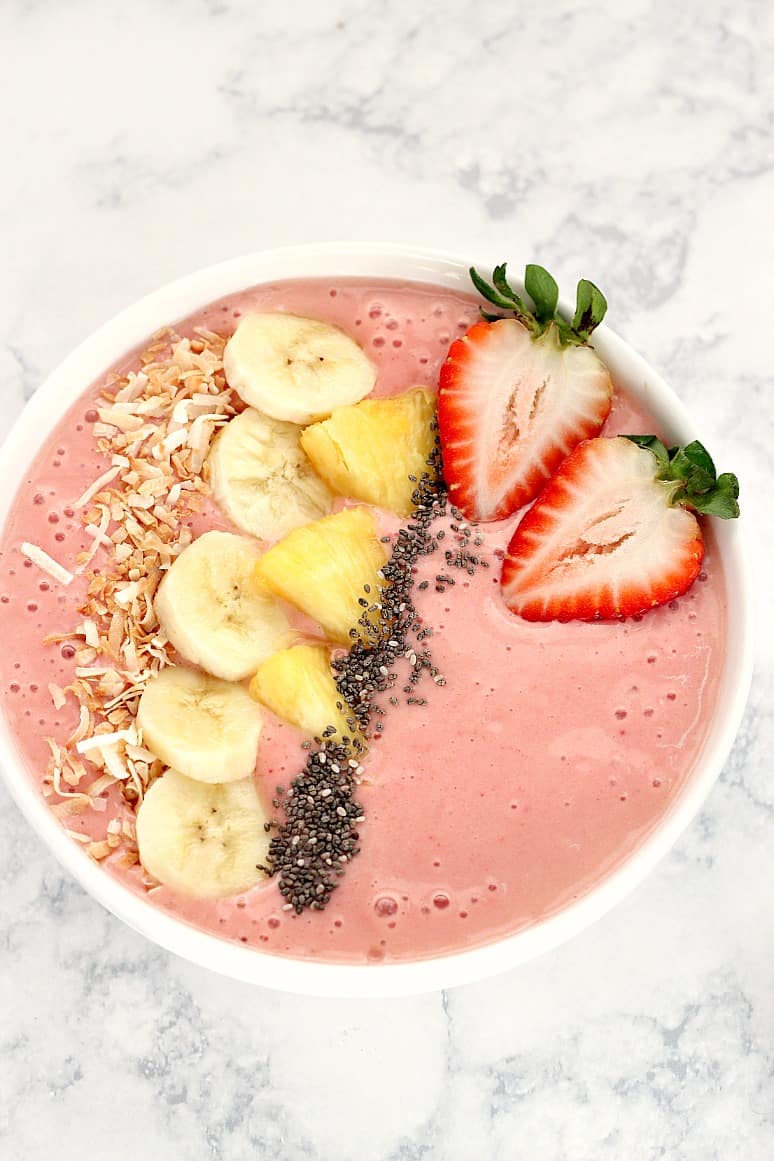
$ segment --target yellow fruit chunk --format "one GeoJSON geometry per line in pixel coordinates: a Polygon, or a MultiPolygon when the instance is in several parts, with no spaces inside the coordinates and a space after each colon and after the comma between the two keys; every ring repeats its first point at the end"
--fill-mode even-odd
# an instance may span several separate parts
{"type": "Polygon", "coordinates": [[[301,446],[319,474],[337,493],[390,509],[403,516],[411,515],[412,496],[423,473],[428,472],[428,463],[436,438],[434,429],[435,401],[433,394],[421,388],[414,388],[402,395],[380,400],[366,399],[354,405],[337,408],[327,420],[309,426],[301,435],[301,446]]]}
{"type": "Polygon", "coordinates": [[[312,736],[321,737],[329,727],[334,727],[336,741],[347,739],[356,744],[356,749],[364,748],[364,742],[350,708],[339,693],[331,667],[329,650],[324,645],[298,645],[278,652],[261,665],[250,683],[250,694],[274,713],[312,736]]]}
{"type": "Polygon", "coordinates": [[[351,645],[356,637],[367,635],[357,623],[364,611],[358,600],[366,598],[377,599],[383,581],[376,574],[386,561],[386,552],[378,537],[374,516],[366,508],[351,508],[305,525],[291,532],[263,555],[255,565],[254,576],[260,583],[317,621],[331,638],[345,645],[351,645]]]}

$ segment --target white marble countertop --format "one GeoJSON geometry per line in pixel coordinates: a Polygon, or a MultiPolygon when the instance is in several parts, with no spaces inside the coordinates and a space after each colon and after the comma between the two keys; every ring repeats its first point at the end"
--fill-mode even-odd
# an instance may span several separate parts
{"type": "MultiPolygon", "coordinates": [[[[212,261],[270,245],[313,239],[398,239],[550,266],[564,286],[590,275],[608,292],[611,323],[665,373],[694,411],[701,436],[741,477],[747,524],[757,533],[759,574],[772,567],[772,302],[774,298],[774,10],[768,0],[602,0],[557,0],[544,6],[426,0],[422,5],[304,0],[272,6],[245,0],[137,0],[133,4],[4,0],[0,92],[5,163],[0,188],[0,387],[7,420],[69,349],[112,313],[162,282],[212,261]]],[[[746,721],[726,770],[700,817],[644,886],[612,914],[561,950],[490,983],[400,1002],[302,1000],[230,983],[159,951],[109,916],[60,870],[0,788],[0,1155],[8,1161],[112,1161],[251,1158],[297,1161],[464,1161],[476,1155],[495,1161],[770,1161],[774,1154],[774,812],[771,618],[762,601],[759,666],[746,721]]]]}

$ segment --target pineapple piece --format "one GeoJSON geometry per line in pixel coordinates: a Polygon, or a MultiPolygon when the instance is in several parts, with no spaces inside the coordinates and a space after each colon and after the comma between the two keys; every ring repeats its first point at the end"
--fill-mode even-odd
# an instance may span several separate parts
{"type": "Polygon", "coordinates": [[[320,737],[328,727],[335,727],[335,740],[349,739],[358,750],[365,750],[365,742],[350,708],[339,693],[331,667],[329,651],[324,645],[297,645],[275,653],[261,665],[250,683],[250,694],[274,713],[312,736],[320,737]]]}
{"type": "Polygon", "coordinates": [[[359,600],[368,597],[373,600],[378,597],[383,581],[377,574],[386,561],[386,551],[378,538],[374,515],[365,508],[351,508],[313,522],[292,531],[264,554],[256,563],[254,575],[259,582],[318,622],[332,639],[350,647],[357,637],[366,638],[367,634],[357,622],[364,612],[359,600]],[[367,584],[370,589],[369,595],[364,591],[367,584]]]}
{"type": "Polygon", "coordinates": [[[366,399],[355,405],[337,408],[327,420],[308,426],[301,434],[302,447],[318,474],[338,493],[390,509],[404,517],[412,513],[412,496],[423,473],[428,472],[428,461],[436,440],[434,428],[435,400],[432,393],[422,388],[413,388],[402,395],[380,400],[366,399]]]}

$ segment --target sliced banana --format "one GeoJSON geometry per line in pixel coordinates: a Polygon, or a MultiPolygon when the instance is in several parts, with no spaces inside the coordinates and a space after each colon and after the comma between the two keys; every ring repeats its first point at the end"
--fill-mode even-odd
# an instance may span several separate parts
{"type": "Polygon", "coordinates": [[[252,777],[226,784],[208,784],[188,778],[175,770],[169,770],[150,787],[137,813],[136,831],[140,860],[145,869],[163,884],[183,894],[201,898],[226,897],[245,891],[265,877],[258,867],[265,864],[270,839],[263,825],[268,821],[252,777]]]}
{"type": "Polygon", "coordinates": [[[296,527],[326,515],[331,509],[332,493],[314,470],[300,443],[301,430],[297,425],[273,419],[249,407],[229,422],[213,442],[205,466],[215,499],[237,527],[261,539],[276,540],[296,527]]]}
{"type": "Polygon", "coordinates": [[[252,674],[269,655],[289,644],[292,636],[286,617],[271,594],[256,581],[253,572],[262,552],[257,542],[247,537],[211,530],[197,539],[177,557],[157,590],[154,605],[161,627],[171,643],[186,660],[227,681],[238,681],[252,674]]]}
{"type": "Polygon", "coordinates": [[[168,666],[148,681],[139,702],[137,716],[144,743],[162,762],[190,778],[207,783],[225,783],[242,779],[253,774],[262,724],[262,713],[244,686],[218,679],[182,666],[168,666]]]}
{"type": "Polygon", "coordinates": [[[337,327],[315,320],[284,313],[261,313],[244,317],[224,349],[223,364],[227,380],[245,402],[271,417],[303,425],[328,416],[337,407],[358,402],[372,391],[376,381],[375,368],[355,341],[337,327]]]}

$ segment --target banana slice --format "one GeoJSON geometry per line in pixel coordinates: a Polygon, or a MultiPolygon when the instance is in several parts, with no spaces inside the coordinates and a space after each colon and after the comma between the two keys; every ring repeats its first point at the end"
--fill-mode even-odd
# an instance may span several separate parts
{"type": "Polygon", "coordinates": [[[269,655],[289,644],[292,634],[285,615],[269,592],[258,583],[252,574],[261,555],[260,546],[251,538],[211,530],[197,539],[177,557],[157,590],[154,606],[162,629],[172,644],[185,659],[228,681],[238,681],[252,674],[269,655]]]}
{"type": "Polygon", "coordinates": [[[243,318],[224,350],[223,365],[227,380],[245,402],[271,417],[304,425],[328,416],[335,408],[357,402],[371,392],[376,380],[375,368],[357,344],[337,327],[315,320],[282,313],[251,314],[243,318]]]}
{"type": "Polygon", "coordinates": [[[265,864],[270,839],[263,825],[268,821],[252,778],[226,784],[207,784],[190,779],[175,770],[168,770],[147,792],[137,814],[136,831],[140,860],[145,869],[163,884],[183,894],[201,898],[216,898],[230,896],[249,889],[265,877],[257,866],[265,864]]]}
{"type": "Polygon", "coordinates": [[[138,705],[137,722],[141,730],[144,744],[164,763],[190,778],[207,783],[224,783],[243,779],[253,773],[262,725],[262,715],[254,700],[242,685],[223,681],[185,667],[169,666],[148,681],[138,705]]]}
{"type": "Polygon", "coordinates": [[[213,442],[205,465],[215,500],[240,529],[262,539],[277,540],[296,527],[324,516],[331,510],[332,493],[315,471],[300,444],[301,429],[297,425],[272,419],[249,407],[241,414],[231,420],[213,442]]]}

